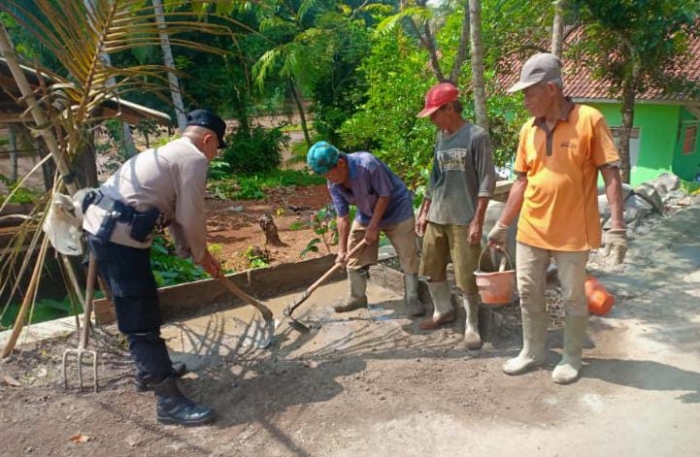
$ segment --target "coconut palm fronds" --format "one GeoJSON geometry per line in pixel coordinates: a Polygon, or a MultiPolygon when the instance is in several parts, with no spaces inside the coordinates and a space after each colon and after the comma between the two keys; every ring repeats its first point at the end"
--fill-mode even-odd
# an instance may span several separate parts
{"type": "MultiPolygon", "coordinates": [[[[10,243],[0,254],[0,293],[16,291],[20,282],[30,275],[29,287],[23,293],[23,304],[13,330],[17,331],[0,356],[7,356],[12,350],[38,288],[49,243],[40,228],[55,191],[73,193],[77,190],[72,178],[72,165],[88,141],[91,129],[111,114],[104,109],[106,103],[116,107],[116,113],[132,92],[157,94],[165,103],[169,103],[168,72],[175,71],[164,65],[138,65],[121,67],[113,64],[110,55],[143,47],[160,46],[164,30],[149,0],[35,0],[31,2],[16,0],[1,0],[0,10],[22,26],[60,66],[50,71],[18,53],[0,17],[0,54],[13,76],[13,84],[0,79],[0,90],[14,97],[18,105],[26,108],[22,117],[35,136],[41,137],[62,179],[36,205],[33,213],[20,227],[10,243]]],[[[228,35],[235,42],[230,26],[233,21],[223,17],[215,21],[205,21],[206,17],[188,11],[192,2],[175,2],[175,10],[167,15],[166,28],[171,45],[220,54],[224,51],[186,37],[205,34],[228,35]]]]}

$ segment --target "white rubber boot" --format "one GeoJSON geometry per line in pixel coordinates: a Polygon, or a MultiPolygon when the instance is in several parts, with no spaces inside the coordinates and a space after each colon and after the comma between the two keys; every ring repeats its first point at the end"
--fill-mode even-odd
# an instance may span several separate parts
{"type": "Polygon", "coordinates": [[[366,294],[367,280],[367,271],[363,269],[357,270],[348,269],[349,295],[343,303],[334,307],[335,312],[340,313],[348,312],[362,308],[367,308],[368,302],[366,294]]]}
{"type": "Polygon", "coordinates": [[[437,282],[428,282],[429,291],[434,305],[434,310],[432,318],[421,322],[419,327],[423,330],[432,330],[437,328],[442,324],[454,321],[455,317],[455,311],[452,305],[450,287],[446,280],[437,282]]]}
{"type": "Polygon", "coordinates": [[[564,341],[563,357],[559,364],[554,369],[552,375],[552,379],[555,383],[562,384],[567,384],[575,382],[579,376],[582,364],[581,360],[584,340],[588,321],[588,316],[566,316],[565,320],[564,341]]]}
{"type": "Polygon", "coordinates": [[[470,294],[463,299],[463,303],[466,313],[465,333],[464,336],[467,349],[473,350],[474,349],[480,349],[482,345],[482,341],[479,332],[478,324],[479,316],[479,294],[470,294]]]}
{"type": "Polygon", "coordinates": [[[548,316],[547,312],[529,313],[522,309],[523,347],[518,356],[507,361],[503,366],[503,371],[509,375],[519,375],[544,364],[546,355],[545,350],[547,331],[547,324],[548,316]]]}
{"type": "Polygon", "coordinates": [[[415,317],[418,316],[423,316],[425,313],[425,309],[423,304],[420,300],[418,294],[418,279],[417,275],[404,275],[405,285],[405,300],[410,315],[415,317]]]}

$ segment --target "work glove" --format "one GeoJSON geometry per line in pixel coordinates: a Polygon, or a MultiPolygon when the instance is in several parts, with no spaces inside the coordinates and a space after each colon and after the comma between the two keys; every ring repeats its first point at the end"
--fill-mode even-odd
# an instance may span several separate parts
{"type": "Polygon", "coordinates": [[[493,228],[491,230],[488,235],[488,239],[489,245],[496,245],[502,247],[506,245],[507,241],[509,226],[497,221],[493,228]]]}
{"type": "Polygon", "coordinates": [[[622,263],[625,257],[627,250],[627,236],[626,229],[609,229],[605,234],[604,240],[605,246],[604,257],[615,265],[618,265],[622,263]]]}

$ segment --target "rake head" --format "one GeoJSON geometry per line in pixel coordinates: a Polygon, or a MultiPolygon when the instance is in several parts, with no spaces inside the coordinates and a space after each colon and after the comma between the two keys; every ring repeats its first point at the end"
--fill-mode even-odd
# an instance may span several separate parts
{"type": "Polygon", "coordinates": [[[94,383],[93,388],[94,392],[97,392],[98,388],[97,366],[98,358],[98,351],[79,348],[75,349],[68,349],[64,350],[62,360],[62,366],[64,389],[68,389],[67,365],[69,356],[74,355],[78,366],[78,372],[79,388],[82,392],[84,388],[82,369],[83,367],[83,360],[84,358],[89,361],[92,357],[92,364],[91,362],[94,383]]]}

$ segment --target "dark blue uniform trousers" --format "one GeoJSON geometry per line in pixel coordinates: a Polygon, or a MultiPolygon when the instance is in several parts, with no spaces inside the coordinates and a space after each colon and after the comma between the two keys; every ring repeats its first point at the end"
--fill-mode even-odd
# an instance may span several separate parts
{"type": "Polygon", "coordinates": [[[160,328],[162,320],[155,279],[151,270],[150,249],[140,249],[102,241],[87,232],[88,244],[97,261],[99,273],[107,283],[112,295],[117,318],[118,328],[128,339],[130,352],[140,375],[146,382],[158,383],[170,375],[172,371],[172,364],[165,342],[160,336],[160,328]]]}

